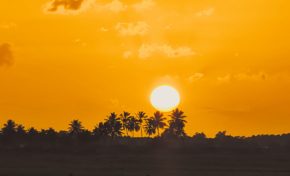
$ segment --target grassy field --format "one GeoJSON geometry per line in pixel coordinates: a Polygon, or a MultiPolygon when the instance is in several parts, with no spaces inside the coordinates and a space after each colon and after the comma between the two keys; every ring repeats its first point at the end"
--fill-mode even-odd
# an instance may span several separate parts
{"type": "Polygon", "coordinates": [[[179,151],[157,149],[159,150],[141,151],[113,151],[109,150],[86,153],[74,152],[76,153],[65,153],[61,152],[55,153],[33,152],[0,152],[0,175],[15,176],[91,176],[95,175],[106,176],[195,176],[284,176],[290,176],[290,154],[276,153],[242,153],[220,152],[193,152],[178,150],[179,151]]]}

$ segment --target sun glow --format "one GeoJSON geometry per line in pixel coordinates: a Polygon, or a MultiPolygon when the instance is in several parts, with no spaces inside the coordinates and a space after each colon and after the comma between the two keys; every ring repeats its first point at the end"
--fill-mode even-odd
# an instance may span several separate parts
{"type": "Polygon", "coordinates": [[[151,103],[154,108],[160,111],[167,112],[172,110],[178,106],[180,102],[180,96],[177,90],[172,87],[167,85],[163,85],[156,88],[152,91],[150,98],[151,103]]]}

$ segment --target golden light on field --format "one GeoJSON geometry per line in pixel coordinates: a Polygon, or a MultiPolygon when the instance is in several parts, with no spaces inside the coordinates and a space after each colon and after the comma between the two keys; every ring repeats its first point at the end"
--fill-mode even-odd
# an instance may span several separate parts
{"type": "Polygon", "coordinates": [[[154,108],[160,111],[167,112],[172,110],[178,106],[180,102],[180,96],[177,90],[172,87],[167,85],[163,85],[156,88],[152,91],[150,98],[151,103],[154,108]]]}

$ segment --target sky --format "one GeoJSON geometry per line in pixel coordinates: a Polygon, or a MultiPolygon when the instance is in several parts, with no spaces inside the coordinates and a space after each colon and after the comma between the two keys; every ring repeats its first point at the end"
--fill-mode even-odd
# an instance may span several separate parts
{"type": "Polygon", "coordinates": [[[141,110],[151,115],[155,110],[150,103],[149,98],[151,91],[157,86],[165,84],[173,86],[180,92],[181,98],[180,108],[186,113],[188,123],[185,131],[191,136],[196,132],[205,132],[209,137],[220,131],[225,130],[232,135],[277,134],[290,132],[290,12],[289,14],[290,2],[286,0],[267,1],[261,0],[185,0],[181,1],[165,0],[27,0],[11,0],[0,2],[0,125],[10,118],[28,127],[33,126],[39,129],[53,127],[58,130],[67,129],[68,123],[75,118],[81,120],[86,128],[91,129],[111,112],[120,113],[125,110],[134,113],[141,110]]]}

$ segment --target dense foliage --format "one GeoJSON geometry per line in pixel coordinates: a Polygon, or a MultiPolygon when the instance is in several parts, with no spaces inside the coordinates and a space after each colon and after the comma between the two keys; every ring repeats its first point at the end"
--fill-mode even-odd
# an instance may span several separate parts
{"type": "Polygon", "coordinates": [[[207,138],[204,133],[197,133],[191,137],[187,135],[184,129],[187,122],[184,112],[178,109],[174,109],[170,114],[167,120],[163,113],[157,111],[152,116],[148,116],[145,112],[140,111],[134,115],[128,112],[124,112],[120,114],[110,113],[104,121],[97,124],[92,131],[84,128],[81,121],[77,120],[70,121],[68,131],[57,131],[52,128],[39,130],[32,128],[27,129],[22,125],[17,123],[12,120],[8,120],[3,126],[0,132],[0,149],[35,149],[35,148],[48,150],[76,148],[86,148],[94,149],[98,146],[113,146],[117,145],[128,146],[141,146],[150,147],[158,145],[169,147],[175,147],[192,148],[204,150],[229,149],[227,150],[245,149],[254,151],[258,150],[262,151],[275,149],[284,150],[290,150],[290,134],[276,135],[260,135],[249,137],[235,137],[227,135],[225,131],[218,132],[214,138],[207,138]]]}

